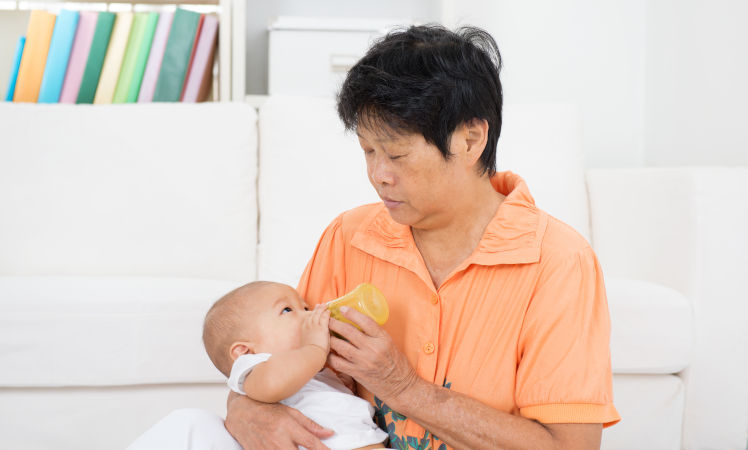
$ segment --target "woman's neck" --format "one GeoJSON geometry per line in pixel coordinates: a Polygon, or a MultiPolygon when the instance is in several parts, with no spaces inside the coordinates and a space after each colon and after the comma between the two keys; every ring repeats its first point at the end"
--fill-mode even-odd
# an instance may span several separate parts
{"type": "Polygon", "coordinates": [[[471,196],[461,196],[466,200],[459,204],[449,205],[449,211],[444,213],[437,226],[426,228],[411,228],[412,234],[417,247],[422,256],[437,289],[445,281],[447,276],[462,262],[470,256],[478,245],[488,225],[494,217],[499,206],[506,197],[496,192],[487,177],[482,177],[475,189],[470,190],[471,196]]]}

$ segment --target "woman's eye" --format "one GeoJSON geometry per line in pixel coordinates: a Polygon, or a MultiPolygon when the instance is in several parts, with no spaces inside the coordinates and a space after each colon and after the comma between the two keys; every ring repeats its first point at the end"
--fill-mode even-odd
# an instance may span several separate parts
{"type": "Polygon", "coordinates": [[[404,156],[405,155],[392,155],[388,157],[390,158],[388,159],[392,160],[396,160],[404,156]]]}
{"type": "Polygon", "coordinates": [[[282,310],[282,314],[289,312],[292,312],[292,308],[290,307],[286,307],[282,310]]]}

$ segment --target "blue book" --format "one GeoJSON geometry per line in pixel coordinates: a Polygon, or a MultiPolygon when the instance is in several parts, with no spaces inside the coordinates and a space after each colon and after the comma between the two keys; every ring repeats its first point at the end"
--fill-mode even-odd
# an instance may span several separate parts
{"type": "Polygon", "coordinates": [[[40,90],[38,101],[40,103],[55,103],[59,102],[60,95],[67,69],[68,61],[76,32],[79,18],[79,11],[62,10],[56,20],[40,90]]]}
{"type": "Polygon", "coordinates": [[[21,36],[18,41],[17,45],[14,59],[9,80],[8,87],[5,100],[9,102],[13,101],[14,92],[19,69],[23,51],[25,44],[26,38],[23,36],[21,36]]]}

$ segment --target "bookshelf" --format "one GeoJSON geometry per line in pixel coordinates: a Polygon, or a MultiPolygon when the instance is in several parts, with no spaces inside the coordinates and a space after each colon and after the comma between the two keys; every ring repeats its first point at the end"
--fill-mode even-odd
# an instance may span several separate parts
{"type": "MultiPolygon", "coordinates": [[[[20,30],[24,30],[28,20],[28,13],[34,9],[42,9],[57,12],[62,9],[105,11],[145,11],[172,10],[178,7],[202,13],[215,13],[219,19],[218,54],[218,88],[214,98],[219,101],[243,101],[245,97],[246,61],[246,0],[118,0],[114,1],[80,0],[73,2],[67,2],[52,0],[33,1],[13,0],[0,0],[0,22],[3,26],[0,32],[0,40],[16,42],[20,30]]],[[[4,51],[0,55],[8,62],[13,55],[4,51]]],[[[2,89],[7,87],[5,70],[0,80],[3,84],[2,89]]]]}

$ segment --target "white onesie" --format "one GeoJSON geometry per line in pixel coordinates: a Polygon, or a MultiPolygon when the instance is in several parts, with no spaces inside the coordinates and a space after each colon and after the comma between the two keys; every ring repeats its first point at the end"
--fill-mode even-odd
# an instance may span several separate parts
{"type": "MultiPolygon", "coordinates": [[[[336,434],[322,442],[332,450],[347,450],[381,443],[387,438],[387,434],[379,428],[372,420],[374,409],[370,403],[354,395],[339,379],[334,372],[326,368],[318,373],[297,392],[280,403],[298,410],[310,419],[323,426],[334,430],[336,434]]],[[[234,362],[227,385],[235,392],[246,395],[243,389],[244,380],[253,367],[269,359],[272,354],[261,353],[242,355],[234,362]]]]}

